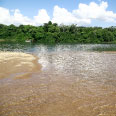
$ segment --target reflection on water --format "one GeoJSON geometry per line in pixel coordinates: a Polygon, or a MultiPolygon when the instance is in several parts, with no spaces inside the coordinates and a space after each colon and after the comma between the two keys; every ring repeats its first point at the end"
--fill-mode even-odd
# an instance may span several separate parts
{"type": "MultiPolygon", "coordinates": [[[[116,116],[116,58],[116,52],[96,52],[92,50],[95,48],[101,47],[106,48],[111,47],[111,45],[59,45],[54,46],[36,45],[30,45],[23,48],[19,47],[19,49],[9,49],[12,51],[21,51],[31,53],[37,55],[39,59],[38,61],[42,66],[42,72],[38,74],[39,73],[33,73],[32,78],[21,80],[2,79],[0,81],[0,115],[3,116],[25,116],[23,115],[30,116],[116,116]]],[[[3,48],[0,48],[0,50],[5,51],[9,51],[3,48]]],[[[114,47],[116,45],[112,45],[114,47]]]]}

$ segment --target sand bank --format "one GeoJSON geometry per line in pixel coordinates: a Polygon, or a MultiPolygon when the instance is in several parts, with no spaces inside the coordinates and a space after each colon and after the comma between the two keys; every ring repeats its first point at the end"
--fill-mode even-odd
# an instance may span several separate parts
{"type": "Polygon", "coordinates": [[[115,54],[116,54],[116,51],[103,51],[103,53],[115,54]]]}
{"type": "Polygon", "coordinates": [[[19,52],[0,52],[0,78],[10,77],[15,76],[17,78],[21,77],[19,78],[21,78],[25,77],[26,78],[30,77],[30,75],[32,72],[39,71],[41,67],[38,63],[38,58],[30,54],[23,53],[19,52]]]}

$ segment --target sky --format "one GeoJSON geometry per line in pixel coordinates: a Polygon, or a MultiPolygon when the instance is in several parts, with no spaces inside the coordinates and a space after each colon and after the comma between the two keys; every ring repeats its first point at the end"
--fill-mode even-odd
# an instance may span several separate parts
{"type": "Polygon", "coordinates": [[[68,25],[75,24],[78,26],[99,26],[103,27],[116,26],[116,7],[115,9],[116,4],[116,0],[0,0],[0,23],[2,24],[11,25],[9,24],[20,25],[20,24],[27,25],[31,25],[38,26],[48,22],[49,21],[53,21],[51,22],[61,24],[68,25]]]}

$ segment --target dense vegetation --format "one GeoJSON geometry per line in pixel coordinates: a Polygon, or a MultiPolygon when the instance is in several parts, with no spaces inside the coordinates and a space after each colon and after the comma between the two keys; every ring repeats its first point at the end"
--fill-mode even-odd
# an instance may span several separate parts
{"type": "Polygon", "coordinates": [[[48,44],[67,43],[116,43],[116,27],[103,28],[101,27],[79,27],[75,25],[72,25],[68,26],[62,25],[58,26],[56,23],[52,23],[50,20],[47,24],[46,22],[43,26],[37,26],[39,27],[28,25],[22,25],[18,26],[12,25],[7,26],[7,25],[0,24],[0,41],[14,41],[23,42],[27,40],[31,40],[33,42],[43,43],[48,44]]]}

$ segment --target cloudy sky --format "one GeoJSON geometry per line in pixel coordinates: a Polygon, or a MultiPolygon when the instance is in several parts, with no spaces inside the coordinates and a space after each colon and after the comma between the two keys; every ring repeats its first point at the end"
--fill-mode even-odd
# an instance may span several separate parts
{"type": "Polygon", "coordinates": [[[104,27],[115,26],[116,24],[116,0],[72,0],[0,0],[0,23],[3,24],[9,25],[12,24],[18,25],[22,24],[26,25],[28,24],[37,26],[47,22],[50,20],[59,24],[66,24],[64,25],[76,24],[79,26],[100,26],[104,27]]]}

